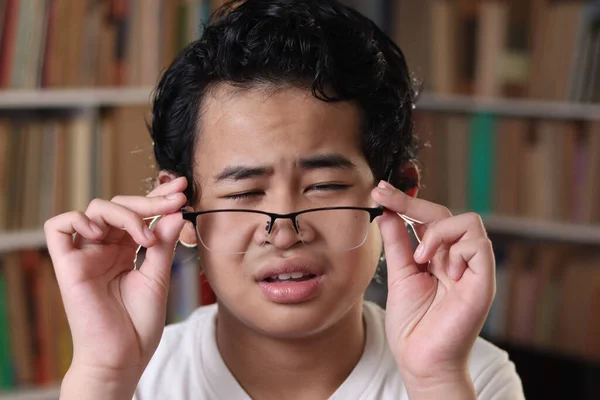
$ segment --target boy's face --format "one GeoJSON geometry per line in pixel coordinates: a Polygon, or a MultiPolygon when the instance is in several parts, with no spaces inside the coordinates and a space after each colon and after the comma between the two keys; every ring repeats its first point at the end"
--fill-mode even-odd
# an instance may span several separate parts
{"type": "MultiPolygon", "coordinates": [[[[307,91],[294,88],[283,88],[274,92],[257,90],[239,91],[223,84],[206,97],[201,120],[200,137],[196,147],[195,178],[199,184],[199,202],[193,206],[197,210],[230,209],[251,209],[283,214],[318,207],[343,206],[376,207],[369,194],[375,185],[374,177],[361,150],[359,113],[353,104],[345,103],[328,104],[315,98],[307,91]]],[[[207,250],[202,243],[198,243],[202,266],[222,306],[238,320],[255,330],[277,337],[300,337],[319,332],[334,324],[360,300],[373,275],[381,249],[381,240],[376,223],[366,227],[368,235],[363,245],[350,251],[341,252],[330,248],[328,242],[342,237],[348,232],[334,232],[336,228],[353,226],[351,221],[328,221],[323,238],[317,233],[302,238],[297,234],[289,220],[276,220],[273,232],[263,244],[264,226],[249,235],[243,221],[236,229],[226,228],[223,236],[234,237],[245,244],[244,254],[227,254],[207,250]],[[264,274],[281,268],[302,269],[310,274],[298,279],[281,282],[277,276],[263,279],[264,274]]],[[[216,234],[220,226],[214,225],[206,234],[216,234]]],[[[325,216],[315,224],[323,223],[329,217],[325,216]]],[[[258,215],[265,223],[269,217],[258,215]]]]}

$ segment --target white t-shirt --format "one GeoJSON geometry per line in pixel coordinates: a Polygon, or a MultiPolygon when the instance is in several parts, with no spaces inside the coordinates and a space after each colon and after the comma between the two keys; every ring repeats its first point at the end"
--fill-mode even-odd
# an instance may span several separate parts
{"type": "MultiPolygon", "coordinates": [[[[220,355],[216,341],[216,324],[217,304],[198,308],[186,321],[166,327],[160,344],[139,382],[136,394],[136,400],[166,399],[247,400],[251,399],[228,369],[220,355]]],[[[330,398],[338,400],[358,399],[365,400],[408,399],[398,368],[387,344],[384,327],[385,311],[374,303],[365,301],[363,306],[366,329],[366,343],[362,357],[349,376],[330,398]]],[[[507,353],[481,338],[477,338],[470,357],[469,370],[479,399],[492,400],[517,400],[524,399],[521,382],[513,364],[508,358],[507,353]]]]}

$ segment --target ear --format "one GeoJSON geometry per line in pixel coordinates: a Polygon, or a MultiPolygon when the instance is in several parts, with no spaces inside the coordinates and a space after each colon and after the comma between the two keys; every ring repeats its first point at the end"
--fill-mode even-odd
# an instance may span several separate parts
{"type": "Polygon", "coordinates": [[[420,186],[420,169],[414,161],[407,161],[399,167],[395,172],[390,183],[411,197],[417,197],[420,186]]]}
{"type": "MultiPolygon", "coordinates": [[[[192,247],[197,245],[197,240],[196,231],[193,224],[189,221],[186,221],[182,230],[179,237],[179,242],[187,247],[192,247]]],[[[173,180],[178,177],[174,174],[170,172],[166,171],[160,171],[158,175],[157,185],[165,184],[173,180]]],[[[191,212],[191,207],[187,206],[187,207],[191,212]]]]}

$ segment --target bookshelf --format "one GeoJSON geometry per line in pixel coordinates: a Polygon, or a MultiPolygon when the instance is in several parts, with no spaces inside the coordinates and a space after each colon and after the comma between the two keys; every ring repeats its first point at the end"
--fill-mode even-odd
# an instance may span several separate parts
{"type": "MultiPolygon", "coordinates": [[[[592,18],[576,20],[577,13],[592,16],[591,2],[525,2],[518,1],[490,2],[433,0],[392,2],[384,0],[342,0],[370,16],[398,42],[417,77],[424,80],[426,89],[417,100],[416,112],[429,113],[431,133],[445,126],[448,132],[462,134],[463,145],[473,116],[492,114],[501,123],[503,119],[527,119],[534,131],[539,124],[544,128],[539,137],[558,132],[570,136],[575,131],[586,139],[600,132],[596,129],[589,135],[582,126],[600,121],[600,93],[596,93],[592,74],[585,74],[590,60],[597,59],[592,18]],[[509,65],[503,73],[497,68],[509,65]]],[[[92,158],[114,153],[114,158],[92,160],[96,167],[112,166],[106,175],[121,171],[132,171],[131,176],[149,176],[146,170],[135,169],[137,165],[149,163],[147,155],[134,152],[135,140],[146,137],[143,127],[132,124],[147,112],[156,78],[183,45],[198,36],[199,19],[205,20],[216,0],[151,0],[150,4],[162,4],[161,13],[146,14],[152,7],[139,0],[131,10],[108,10],[108,2],[93,2],[96,6],[86,9],[79,0],[63,0],[73,6],[73,15],[52,11],[54,18],[44,29],[17,32],[15,26],[34,26],[43,19],[41,6],[35,16],[13,14],[16,41],[37,57],[28,57],[15,53],[11,68],[4,67],[4,82],[0,82],[0,116],[22,121],[39,116],[63,119],[65,114],[85,114],[83,131],[88,149],[96,129],[111,141],[100,146],[110,146],[113,152],[92,151],[92,158]],[[125,142],[119,132],[135,132],[142,135],[125,142]]],[[[586,222],[562,222],[541,218],[502,215],[490,212],[482,214],[487,230],[516,242],[522,241],[562,243],[586,246],[600,245],[600,219],[586,222]]],[[[514,347],[515,341],[507,335],[490,338],[508,350],[524,380],[527,398],[548,398],[553,394],[535,397],[549,380],[568,391],[563,397],[573,397],[573,389],[585,386],[584,381],[563,378],[580,367],[580,353],[572,352],[573,361],[565,361],[543,350],[538,352],[534,341],[514,347]],[[548,363],[555,364],[554,374],[548,372],[548,363]]],[[[45,247],[45,236],[38,223],[24,230],[0,231],[0,255],[45,247]]],[[[59,394],[57,386],[37,389],[18,389],[14,392],[0,392],[0,400],[55,399],[59,394]]],[[[139,192],[139,182],[123,179],[111,186],[114,190],[128,189],[139,192]]],[[[472,205],[447,205],[457,213],[472,205]]],[[[516,296],[505,294],[506,298],[524,298],[525,288],[516,296]]],[[[61,124],[56,129],[63,133],[73,127],[61,124]]],[[[589,391],[577,398],[598,398],[589,391]]],[[[499,288],[510,286],[505,275],[499,288]]],[[[542,181],[533,179],[528,186],[539,186],[542,181]]],[[[595,371],[586,365],[582,375],[595,371]]],[[[492,132],[500,137],[511,130],[492,132]]],[[[189,277],[195,272],[186,270],[182,276],[189,277]]],[[[554,197],[546,192],[542,200],[554,197]]],[[[33,5],[34,0],[20,0],[33,5]]],[[[39,134],[39,124],[32,129],[39,134]]]]}

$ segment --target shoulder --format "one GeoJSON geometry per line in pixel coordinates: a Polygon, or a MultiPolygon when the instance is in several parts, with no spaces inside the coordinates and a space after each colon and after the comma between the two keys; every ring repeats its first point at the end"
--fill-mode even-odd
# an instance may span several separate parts
{"type": "MultiPolygon", "coordinates": [[[[469,360],[469,372],[477,393],[479,399],[492,399],[496,400],[513,399],[517,400],[524,399],[521,380],[518,375],[514,364],[510,359],[508,353],[492,343],[478,336],[475,342],[472,349],[469,360]]],[[[385,335],[384,328],[386,311],[378,305],[374,303],[365,301],[364,312],[365,310],[365,317],[369,316],[372,322],[380,326],[381,335],[385,335]]],[[[394,364],[393,368],[397,368],[394,364]]]]}
{"type": "Polygon", "coordinates": [[[136,398],[141,400],[149,398],[156,398],[157,394],[162,393],[170,388],[171,392],[169,396],[173,394],[172,390],[186,390],[185,388],[197,381],[189,378],[197,375],[203,347],[202,344],[204,332],[214,326],[214,319],[216,315],[216,304],[197,308],[186,320],[165,327],[158,347],[140,379],[136,393],[136,398]]]}
{"type": "Polygon", "coordinates": [[[165,326],[160,343],[154,354],[150,364],[160,362],[161,359],[168,358],[179,358],[177,351],[184,349],[186,354],[191,354],[189,346],[197,344],[201,333],[203,329],[211,325],[216,314],[217,307],[215,303],[211,305],[200,307],[193,312],[188,318],[181,322],[165,326]]]}

